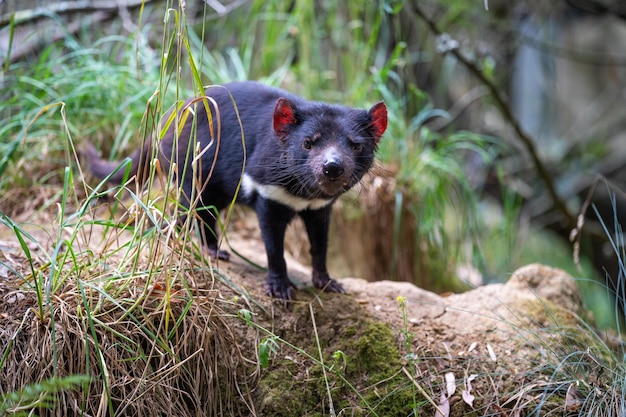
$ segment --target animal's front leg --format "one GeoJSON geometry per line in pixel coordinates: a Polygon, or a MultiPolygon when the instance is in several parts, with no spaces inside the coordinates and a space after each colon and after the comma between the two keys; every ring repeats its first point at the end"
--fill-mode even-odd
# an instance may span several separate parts
{"type": "Polygon", "coordinates": [[[345,291],[341,285],[330,277],[327,271],[326,262],[328,243],[328,237],[330,218],[332,208],[330,205],[318,210],[309,210],[301,212],[300,215],[304,222],[311,246],[312,268],[313,268],[312,277],[313,285],[317,288],[330,292],[345,293],[345,291]]]}
{"type": "Polygon", "coordinates": [[[268,263],[268,275],[265,288],[267,295],[286,301],[292,299],[292,289],[294,286],[288,278],[287,271],[286,262],[284,258],[284,243],[285,233],[287,226],[294,216],[295,212],[289,208],[265,199],[259,198],[255,206],[263,240],[265,245],[268,263]]]}
{"type": "MultiPolygon", "coordinates": [[[[230,257],[229,252],[218,248],[217,221],[216,221],[220,211],[226,206],[222,203],[212,202],[204,207],[197,207],[190,210],[190,205],[189,196],[193,195],[193,186],[191,181],[185,181],[183,189],[183,194],[180,199],[181,212],[183,213],[179,219],[179,227],[182,227],[187,220],[187,216],[195,217],[201,234],[202,245],[213,260],[223,260],[228,261],[230,257]]],[[[202,197],[212,197],[210,190],[202,197]]]]}

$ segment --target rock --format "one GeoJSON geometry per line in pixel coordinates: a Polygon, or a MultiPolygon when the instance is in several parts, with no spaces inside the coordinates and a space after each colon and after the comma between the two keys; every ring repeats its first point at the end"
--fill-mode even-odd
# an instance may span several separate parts
{"type": "Polygon", "coordinates": [[[584,311],[581,297],[574,279],[562,270],[541,265],[533,264],[516,270],[506,284],[492,284],[480,287],[465,293],[442,297],[406,282],[381,281],[369,283],[362,279],[350,278],[340,280],[347,291],[366,306],[371,313],[382,320],[396,322],[392,318],[399,315],[398,297],[406,297],[409,316],[413,323],[422,323],[437,324],[448,329],[446,339],[454,339],[458,335],[478,335],[482,332],[506,328],[510,329],[511,325],[527,321],[529,306],[535,306],[532,311],[556,309],[562,312],[569,312],[581,315],[584,311]]]}
{"type": "Polygon", "coordinates": [[[507,291],[525,291],[530,292],[553,303],[554,304],[568,310],[582,314],[584,310],[582,299],[575,280],[564,271],[559,269],[553,268],[538,264],[533,264],[517,269],[505,286],[507,291]]]}

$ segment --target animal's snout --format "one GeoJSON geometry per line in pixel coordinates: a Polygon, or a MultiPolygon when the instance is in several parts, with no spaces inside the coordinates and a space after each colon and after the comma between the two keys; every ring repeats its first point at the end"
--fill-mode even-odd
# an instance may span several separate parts
{"type": "Polygon", "coordinates": [[[343,164],[339,161],[335,159],[332,159],[325,162],[323,166],[323,172],[326,177],[332,180],[335,180],[342,176],[345,171],[343,164]]]}

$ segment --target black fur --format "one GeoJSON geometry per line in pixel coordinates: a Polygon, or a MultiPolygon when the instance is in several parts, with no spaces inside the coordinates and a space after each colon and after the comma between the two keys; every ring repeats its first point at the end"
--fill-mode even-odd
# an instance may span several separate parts
{"type": "MultiPolygon", "coordinates": [[[[281,90],[253,82],[239,82],[208,88],[207,93],[211,118],[209,123],[205,106],[198,100],[188,102],[194,109],[196,123],[189,117],[177,141],[172,127],[160,143],[159,158],[162,166],[169,167],[172,159],[176,162],[177,174],[183,193],[181,204],[188,206],[193,184],[205,184],[201,194],[201,206],[214,206],[220,211],[231,203],[241,179],[243,184],[236,200],[256,209],[267,255],[269,272],[265,289],[269,295],[285,300],[292,299],[292,285],[289,281],[283,252],[285,231],[289,222],[297,215],[303,219],[311,245],[314,286],[333,292],[345,292],[340,284],[330,278],[326,269],[326,257],[329,221],[332,203],[343,193],[355,185],[372,166],[377,145],[387,125],[387,113],[383,103],[379,103],[367,111],[305,100],[281,90]],[[203,152],[201,159],[201,179],[194,179],[190,162],[195,156],[195,148],[203,152]],[[243,141],[245,141],[245,175],[241,177],[244,161],[243,141]]],[[[214,216],[210,210],[198,210],[204,229],[204,243],[212,256],[227,259],[229,254],[218,250],[214,216]]],[[[120,164],[102,160],[91,146],[84,153],[92,173],[100,179],[108,175],[120,164]]],[[[151,144],[132,154],[131,175],[136,174],[139,181],[144,177],[151,144]]],[[[123,168],[109,179],[114,183],[121,182],[125,173],[123,168]]]]}

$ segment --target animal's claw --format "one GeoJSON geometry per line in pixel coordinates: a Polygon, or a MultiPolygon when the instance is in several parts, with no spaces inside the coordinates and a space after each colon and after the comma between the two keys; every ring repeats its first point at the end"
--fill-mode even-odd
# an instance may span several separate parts
{"type": "Polygon", "coordinates": [[[228,261],[230,257],[230,253],[228,251],[220,250],[216,249],[218,248],[207,248],[207,250],[210,256],[213,260],[218,260],[228,261]]]}
{"type": "Polygon", "coordinates": [[[267,295],[278,300],[278,301],[282,301],[284,307],[287,308],[287,302],[293,299],[293,289],[295,286],[288,280],[282,280],[269,278],[265,286],[266,295],[267,295]]]}
{"type": "Polygon", "coordinates": [[[324,288],[324,291],[338,293],[342,293],[342,294],[346,292],[342,285],[340,283],[333,279],[332,278],[324,288]]]}
{"type": "Polygon", "coordinates": [[[325,273],[315,273],[314,271],[312,279],[313,285],[317,288],[327,292],[341,293],[345,293],[345,290],[340,283],[331,278],[325,273]]]}

